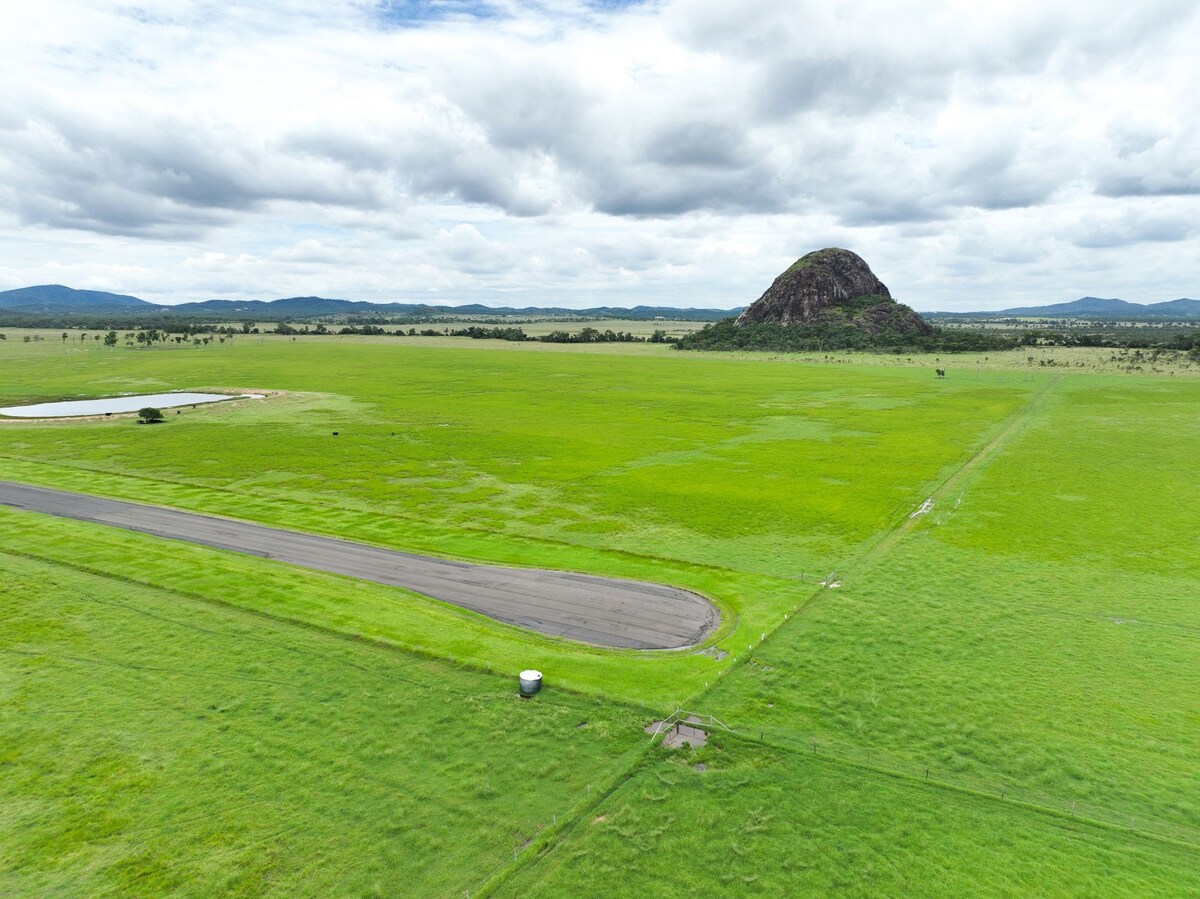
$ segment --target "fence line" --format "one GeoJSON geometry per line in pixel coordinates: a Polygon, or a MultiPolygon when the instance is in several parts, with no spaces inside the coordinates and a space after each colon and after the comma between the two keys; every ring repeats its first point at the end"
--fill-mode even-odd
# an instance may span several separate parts
{"type": "Polygon", "coordinates": [[[588,784],[556,812],[551,813],[548,819],[536,824],[528,837],[514,844],[488,874],[479,881],[475,889],[462,890],[466,898],[488,896],[503,884],[530,855],[537,856],[551,846],[559,835],[572,829],[584,813],[602,802],[634,774],[649,751],[651,745],[639,742],[617,758],[614,764],[596,782],[588,784]]]}
{"type": "MultiPolygon", "coordinates": [[[[951,770],[942,765],[900,756],[891,752],[839,742],[811,735],[779,732],[765,728],[741,729],[725,728],[738,739],[801,754],[809,755],[903,778],[910,781],[959,790],[1004,801],[1013,802],[1044,811],[1194,846],[1200,846],[1200,826],[1145,815],[1145,808],[1120,808],[1121,800],[1106,804],[1092,799],[1052,794],[1000,775],[990,776],[951,770]]],[[[703,722],[692,726],[707,728],[703,722]]]]}
{"type": "Polygon", "coordinates": [[[635,773],[661,736],[680,722],[713,733],[728,732],[734,739],[847,765],[933,787],[964,792],[1091,824],[1130,831],[1149,837],[1200,848],[1200,827],[1146,816],[1141,809],[1122,810],[1087,799],[1048,794],[1014,780],[955,771],[892,753],[813,736],[762,729],[736,729],[710,714],[678,708],[656,726],[648,743],[642,743],[622,754],[603,781],[589,785],[544,822],[536,826],[530,836],[513,847],[474,890],[463,890],[467,898],[489,895],[514,873],[527,857],[544,852],[575,825],[584,813],[602,803],[635,773]]]}

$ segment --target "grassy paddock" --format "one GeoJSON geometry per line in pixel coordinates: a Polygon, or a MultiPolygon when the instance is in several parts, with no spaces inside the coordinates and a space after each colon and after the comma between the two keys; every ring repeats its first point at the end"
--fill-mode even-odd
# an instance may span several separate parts
{"type": "Polygon", "coordinates": [[[815,738],[859,753],[868,750],[907,766],[1043,798],[1061,807],[1086,806],[1104,817],[1200,835],[1200,800],[1180,785],[1200,780],[1200,608],[1195,601],[1200,577],[1194,510],[1200,502],[1200,487],[1192,474],[1200,430],[1195,414],[1200,388],[1196,383],[1089,377],[1063,381],[1037,418],[954,496],[946,497],[887,553],[812,604],[708,697],[712,712],[756,733],[761,729],[783,742],[815,738]]]}
{"type": "Polygon", "coordinates": [[[533,702],[516,698],[514,675],[492,676],[242,613],[169,590],[144,588],[2,553],[4,625],[0,635],[0,883],[4,895],[459,895],[479,882],[642,745],[643,713],[549,688],[533,702]]]}
{"type": "Polygon", "coordinates": [[[1187,354],[1168,351],[1158,355],[1152,350],[1141,351],[1106,348],[1044,346],[1020,348],[1002,352],[905,354],[846,351],[793,353],[732,353],[726,354],[745,359],[764,358],[776,363],[829,366],[871,366],[881,368],[920,368],[932,376],[935,368],[945,369],[949,381],[971,380],[1023,381],[1054,373],[1133,375],[1159,377],[1200,376],[1200,362],[1188,358],[1187,354]]]}
{"type": "MultiPolygon", "coordinates": [[[[1200,375],[1200,362],[1182,353],[1107,348],[1042,346],[1017,348],[1011,351],[949,354],[906,354],[846,351],[791,353],[681,353],[677,355],[765,361],[782,364],[922,369],[932,375],[934,367],[946,369],[950,380],[988,377],[1029,379],[1052,372],[1095,373],[1167,377],[1200,375]]],[[[118,331],[123,343],[111,350],[92,339],[97,332],[88,331],[88,340],[79,341],[79,331],[67,330],[68,341],[61,341],[62,329],[0,328],[8,337],[0,343],[0,365],[4,360],[43,359],[84,356],[91,353],[178,354],[219,354],[242,348],[282,345],[298,347],[328,344],[358,346],[401,346],[449,349],[502,350],[538,353],[613,356],[676,356],[676,351],[669,344],[558,344],[524,343],[452,337],[377,337],[325,335],[279,336],[269,329],[258,335],[242,335],[203,347],[176,344],[129,348],[123,344],[125,330],[118,331]]],[[[660,329],[677,338],[703,327],[705,322],[617,320],[580,321],[576,322],[533,322],[519,325],[532,337],[558,330],[576,331],[585,326],[631,332],[645,337],[660,329]]],[[[456,325],[417,325],[418,330],[462,327],[471,322],[456,325]]],[[[272,329],[273,322],[258,327],[272,329]]]]}
{"type": "Polygon", "coordinates": [[[1200,740],[1195,467],[1197,384],[1189,367],[1102,374],[1100,351],[1042,351],[1072,364],[952,357],[942,382],[926,358],[679,355],[660,347],[530,347],[447,340],[245,339],[209,349],[75,350],[10,340],[0,347],[0,401],[222,386],[283,391],[268,402],[192,409],[153,429],[122,421],[0,424],[0,477],[177,506],[448,556],[667,581],[713,595],[726,617],[712,654],[603,651],[538,636],[396,590],[255,559],[12,510],[0,510],[3,623],[0,639],[0,801],[14,812],[0,826],[0,888],[15,894],[238,893],[472,893],[533,836],[500,889],[509,895],[763,893],[1148,895],[1197,893],[1195,848],[1161,836],[1200,832],[1200,740]],[[644,719],[684,700],[739,730],[698,754],[642,757],[644,719]],[[538,665],[556,689],[532,705],[512,702],[512,670],[538,665]],[[1012,799],[1070,807],[1128,826],[1108,827],[1036,811],[1012,799]],[[617,787],[584,815],[579,790],[596,781],[617,787]],[[818,592],[810,581],[836,569],[843,586],[818,592]],[[922,783],[922,769],[975,792],[922,783]]]}
{"type": "Polygon", "coordinates": [[[704,327],[705,322],[676,320],[663,321],[628,319],[599,319],[564,322],[540,321],[517,325],[531,336],[540,336],[556,331],[564,330],[574,333],[585,327],[592,327],[602,332],[606,330],[631,333],[641,337],[649,337],[656,331],[665,331],[669,336],[680,337],[704,327]]]}
{"type": "MultiPolygon", "coordinates": [[[[241,342],[212,351],[96,351],[7,365],[0,389],[11,400],[206,386],[244,387],[286,392],[266,401],[186,410],[153,429],[118,421],[0,424],[0,477],[154,502],[461,558],[643,578],[696,589],[719,602],[728,625],[716,638],[727,652],[750,643],[811,595],[811,580],[850,561],[864,544],[919,502],[927,485],[960,461],[1028,397],[1035,383],[938,383],[913,370],[801,368],[724,358],[487,351],[329,342],[306,344],[241,342]]],[[[705,658],[674,692],[686,695],[710,680],[713,664],[705,658]]],[[[407,630],[428,649],[430,628],[418,627],[416,606],[407,630]]]]}
{"type": "MultiPolygon", "coordinates": [[[[205,601],[398,646],[429,657],[439,657],[483,671],[514,673],[530,666],[542,668],[554,685],[602,696],[619,695],[629,702],[671,708],[718,677],[733,661],[691,651],[642,652],[592,648],[498,623],[492,619],[398,589],[217,550],[0,507],[0,530],[4,531],[3,546],[8,552],[67,566],[83,572],[118,575],[126,583],[157,587],[205,601]]],[[[728,578],[710,584],[734,592],[749,589],[752,582],[737,584],[728,578]]]]}
{"type": "Polygon", "coordinates": [[[1032,810],[1018,804],[905,780],[809,756],[717,737],[711,745],[695,752],[660,753],[575,827],[568,841],[506,881],[496,894],[504,897],[761,895],[1080,896],[1186,895],[1200,889],[1193,847],[1165,843],[1032,810]]]}

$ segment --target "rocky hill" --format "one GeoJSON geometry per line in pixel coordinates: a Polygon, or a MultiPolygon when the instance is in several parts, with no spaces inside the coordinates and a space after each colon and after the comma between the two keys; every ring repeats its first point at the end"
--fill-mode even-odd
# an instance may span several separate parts
{"type": "Polygon", "coordinates": [[[736,324],[742,326],[763,323],[786,325],[838,325],[855,327],[870,334],[885,332],[927,335],[933,332],[931,328],[912,308],[893,301],[887,287],[875,276],[862,258],[847,249],[827,248],[807,254],[778,276],[766,292],[737,318],[736,324]]]}

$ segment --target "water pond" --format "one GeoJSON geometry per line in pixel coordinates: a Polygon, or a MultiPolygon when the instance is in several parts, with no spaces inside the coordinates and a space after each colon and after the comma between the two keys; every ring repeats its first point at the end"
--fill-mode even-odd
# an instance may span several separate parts
{"type": "Polygon", "coordinates": [[[264,398],[258,394],[244,394],[236,395],[180,392],[146,395],[110,397],[99,399],[43,403],[23,406],[0,407],[0,416],[23,418],[41,418],[81,416],[135,412],[145,407],[170,408],[244,398],[264,398]]]}

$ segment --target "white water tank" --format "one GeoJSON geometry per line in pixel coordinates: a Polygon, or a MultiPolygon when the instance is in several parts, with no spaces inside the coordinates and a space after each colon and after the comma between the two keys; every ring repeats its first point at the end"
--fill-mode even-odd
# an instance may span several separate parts
{"type": "Polygon", "coordinates": [[[523,696],[532,696],[540,691],[542,684],[542,672],[532,669],[522,670],[519,676],[520,684],[520,694],[523,696]]]}

